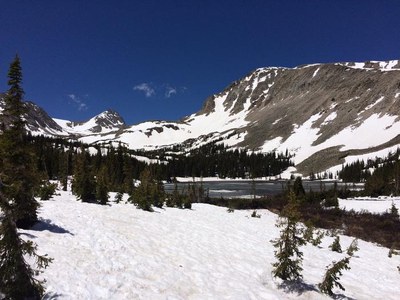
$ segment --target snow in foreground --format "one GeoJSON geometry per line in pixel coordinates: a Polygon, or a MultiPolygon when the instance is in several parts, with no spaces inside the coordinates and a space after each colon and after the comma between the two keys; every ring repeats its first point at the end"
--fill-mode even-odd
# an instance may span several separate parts
{"type": "MultiPolygon", "coordinates": [[[[330,299],[316,291],[316,286],[322,279],[326,266],[334,260],[340,260],[345,255],[329,251],[328,246],[334,239],[327,236],[320,247],[304,246],[304,283],[302,291],[289,292],[278,288],[279,282],[271,276],[271,265],[275,260],[270,240],[278,237],[278,230],[275,226],[276,215],[266,210],[258,211],[262,218],[250,218],[251,211],[237,211],[228,214],[225,208],[196,203],[191,211],[168,208],[151,213],[140,210],[129,204],[113,204],[106,206],[78,202],[69,192],[62,192],[51,201],[42,202],[40,213],[41,222],[34,230],[24,231],[24,236],[33,239],[38,245],[39,252],[46,252],[55,260],[43,274],[47,281],[47,293],[61,299],[298,299],[330,299]]],[[[360,299],[398,299],[400,274],[396,267],[400,262],[400,256],[388,257],[388,249],[359,240],[360,249],[351,260],[351,270],[344,272],[341,281],[347,291],[334,290],[346,297],[360,299]]],[[[351,237],[341,236],[342,248],[346,248],[352,241],[351,237]]]]}

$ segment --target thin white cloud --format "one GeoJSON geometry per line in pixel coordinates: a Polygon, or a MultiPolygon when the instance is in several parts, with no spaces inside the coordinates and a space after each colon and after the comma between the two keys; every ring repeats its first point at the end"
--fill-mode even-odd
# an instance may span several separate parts
{"type": "Polygon", "coordinates": [[[82,101],[80,97],[74,94],[69,94],[68,96],[74,105],[77,106],[77,107],[79,111],[83,111],[87,110],[88,106],[87,105],[84,101],[82,101]]]}
{"type": "Polygon", "coordinates": [[[144,92],[145,96],[148,97],[148,98],[153,96],[154,94],[155,96],[155,89],[150,85],[152,84],[146,83],[141,83],[141,84],[134,86],[133,89],[139,91],[144,92]]]}
{"type": "Polygon", "coordinates": [[[177,89],[172,87],[168,85],[167,84],[165,91],[165,97],[168,98],[169,98],[174,95],[177,94],[177,89]]]}

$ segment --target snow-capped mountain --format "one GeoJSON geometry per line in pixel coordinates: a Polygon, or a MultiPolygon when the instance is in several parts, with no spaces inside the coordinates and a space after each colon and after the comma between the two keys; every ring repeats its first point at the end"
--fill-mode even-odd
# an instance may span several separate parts
{"type": "Polygon", "coordinates": [[[85,122],[78,123],[60,120],[49,121],[50,127],[45,123],[36,122],[37,130],[29,129],[35,132],[63,136],[72,136],[87,143],[106,142],[122,142],[132,149],[154,149],[183,143],[187,147],[195,147],[205,143],[215,141],[222,142],[232,147],[242,147],[254,151],[289,151],[295,155],[294,160],[299,172],[305,174],[338,168],[344,163],[360,158],[366,159],[370,157],[384,156],[400,144],[400,64],[398,60],[382,62],[318,64],[300,66],[295,68],[279,68],[273,67],[257,69],[241,79],[233,83],[221,92],[206,99],[202,109],[178,122],[150,121],[127,127],[118,113],[108,111],[85,122]]]}
{"type": "Polygon", "coordinates": [[[53,119],[63,130],[69,134],[74,135],[78,137],[85,136],[91,134],[103,134],[113,132],[117,132],[123,129],[126,125],[122,117],[116,112],[112,110],[107,110],[92,118],[87,121],[81,122],[75,122],[59,119],[53,119]]]}

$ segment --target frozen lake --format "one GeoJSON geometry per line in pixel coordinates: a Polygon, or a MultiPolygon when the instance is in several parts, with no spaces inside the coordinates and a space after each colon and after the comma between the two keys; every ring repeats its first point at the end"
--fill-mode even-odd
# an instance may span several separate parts
{"type": "MultiPolygon", "coordinates": [[[[222,197],[226,198],[247,197],[255,194],[257,196],[265,196],[279,194],[287,187],[287,181],[263,181],[259,180],[254,181],[248,180],[223,180],[219,181],[203,181],[202,183],[205,190],[208,191],[211,198],[217,198],[222,197]]],[[[310,188],[314,191],[319,191],[322,189],[333,189],[334,181],[316,181],[303,181],[303,185],[306,192],[308,192],[310,188]]],[[[173,191],[174,187],[174,183],[165,183],[165,191],[169,193],[173,191]]],[[[182,190],[187,189],[189,182],[180,182],[177,189],[182,190]]],[[[354,186],[351,184],[346,184],[350,188],[355,188],[360,187],[360,185],[354,186]]],[[[344,187],[345,183],[338,183],[338,188],[344,187]]],[[[200,181],[196,181],[196,185],[200,185],[200,181]]]]}

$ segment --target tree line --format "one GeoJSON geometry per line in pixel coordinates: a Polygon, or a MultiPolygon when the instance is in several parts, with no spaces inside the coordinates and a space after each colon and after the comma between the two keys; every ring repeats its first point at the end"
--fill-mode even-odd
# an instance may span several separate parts
{"type": "Polygon", "coordinates": [[[388,195],[400,195],[400,149],[398,149],[394,152],[390,152],[386,157],[382,158],[369,159],[365,162],[361,160],[358,160],[352,163],[344,165],[339,173],[339,178],[346,182],[364,182],[365,184],[363,194],[371,196],[388,195]]]}

